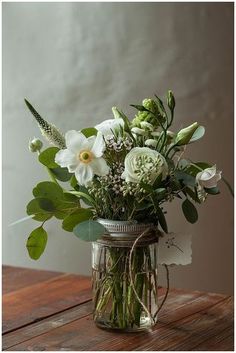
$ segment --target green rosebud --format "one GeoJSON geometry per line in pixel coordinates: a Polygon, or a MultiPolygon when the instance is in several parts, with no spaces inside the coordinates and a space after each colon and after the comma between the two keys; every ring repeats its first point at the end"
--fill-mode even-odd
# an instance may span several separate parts
{"type": "Polygon", "coordinates": [[[175,107],[175,99],[173,94],[171,90],[169,90],[167,94],[167,104],[170,110],[173,112],[175,107]]]}
{"type": "Polygon", "coordinates": [[[177,134],[175,141],[175,144],[178,146],[184,145],[188,144],[197,128],[199,127],[199,124],[196,122],[191,125],[185,128],[180,130],[177,134]]]}
{"type": "Polygon", "coordinates": [[[42,141],[41,140],[37,138],[33,138],[33,139],[29,141],[29,146],[28,146],[30,151],[34,153],[35,152],[40,151],[43,145],[42,141]]]}

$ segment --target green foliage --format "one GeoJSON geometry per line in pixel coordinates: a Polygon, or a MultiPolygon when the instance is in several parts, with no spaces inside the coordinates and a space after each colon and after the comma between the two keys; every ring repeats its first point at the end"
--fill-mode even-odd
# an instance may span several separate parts
{"type": "Polygon", "coordinates": [[[56,179],[60,181],[65,182],[69,181],[71,179],[72,175],[73,174],[69,173],[67,168],[58,167],[56,168],[51,169],[52,174],[54,175],[56,179]]]}
{"type": "Polygon", "coordinates": [[[55,161],[55,157],[56,153],[60,150],[58,147],[50,147],[48,148],[39,154],[38,158],[40,162],[41,163],[47,167],[50,168],[55,168],[59,167],[57,163],[55,161]]]}
{"type": "Polygon", "coordinates": [[[56,203],[59,201],[63,199],[63,191],[61,187],[57,184],[53,182],[45,181],[44,182],[40,182],[33,190],[33,195],[36,197],[41,197],[46,198],[52,201],[54,202],[52,203],[56,203]]]}
{"type": "Polygon", "coordinates": [[[34,215],[33,219],[37,221],[44,221],[50,219],[53,215],[52,211],[49,211],[48,208],[49,207],[51,206],[50,201],[50,200],[43,198],[36,198],[38,199],[34,199],[29,202],[26,209],[28,215],[34,215]],[[47,205],[47,209],[43,209],[44,206],[47,205]]]}
{"type": "Polygon", "coordinates": [[[47,233],[43,228],[42,226],[41,226],[32,231],[27,241],[27,242],[26,246],[30,257],[35,260],[39,259],[40,257],[43,253],[45,249],[47,242],[47,233]]]}
{"type": "Polygon", "coordinates": [[[158,219],[158,221],[161,227],[165,233],[168,233],[168,229],[167,224],[164,213],[163,213],[162,209],[158,206],[155,207],[155,208],[158,219]]]}
{"type": "Polygon", "coordinates": [[[89,209],[81,208],[77,210],[65,217],[62,223],[62,228],[67,231],[70,232],[72,232],[75,226],[82,222],[91,219],[93,216],[93,212],[89,209]]]}
{"type": "Polygon", "coordinates": [[[198,219],[198,215],[197,211],[195,207],[189,199],[186,199],[182,204],[182,208],[184,215],[188,222],[192,223],[192,224],[196,222],[198,219]]]}
{"type": "Polygon", "coordinates": [[[196,183],[195,177],[194,177],[191,175],[181,170],[177,170],[175,173],[175,175],[176,179],[182,182],[183,182],[184,185],[193,187],[197,184],[196,183]]]}
{"type": "Polygon", "coordinates": [[[92,136],[96,136],[98,131],[97,130],[96,128],[92,127],[88,128],[85,128],[80,131],[84,134],[84,136],[88,138],[88,137],[92,136]]]}
{"type": "Polygon", "coordinates": [[[79,238],[85,241],[90,242],[96,241],[98,239],[105,233],[105,229],[104,226],[97,222],[92,220],[88,220],[83,222],[82,222],[75,226],[73,230],[74,234],[79,238]]]}

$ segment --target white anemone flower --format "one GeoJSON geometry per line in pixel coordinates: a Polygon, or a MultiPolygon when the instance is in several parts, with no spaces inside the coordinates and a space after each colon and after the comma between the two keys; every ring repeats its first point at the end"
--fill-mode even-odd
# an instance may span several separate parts
{"type": "Polygon", "coordinates": [[[70,130],[65,134],[66,148],[61,150],[56,154],[55,158],[55,162],[62,167],[66,167],[71,173],[75,173],[75,177],[80,185],[87,185],[93,179],[94,175],[103,176],[109,173],[109,168],[105,160],[102,156],[105,149],[105,145],[102,134],[98,132],[97,136],[92,136],[87,138],[80,132],[74,130],[70,130]]]}
{"type": "Polygon", "coordinates": [[[108,119],[104,121],[99,124],[95,125],[95,128],[99,131],[101,132],[105,139],[109,139],[108,138],[113,136],[113,132],[116,131],[117,131],[121,130],[119,129],[124,127],[124,122],[122,118],[117,118],[113,119],[108,119]]]}

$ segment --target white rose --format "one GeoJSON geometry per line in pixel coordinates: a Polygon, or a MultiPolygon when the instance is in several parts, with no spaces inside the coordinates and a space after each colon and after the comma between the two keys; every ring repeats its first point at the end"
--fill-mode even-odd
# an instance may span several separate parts
{"type": "Polygon", "coordinates": [[[147,147],[135,147],[126,155],[125,162],[125,169],[122,174],[122,178],[127,182],[131,182],[138,183],[148,178],[148,179],[152,185],[157,177],[162,173],[162,179],[166,179],[168,168],[165,158],[158,152],[154,150],[147,147]]]}
{"type": "Polygon", "coordinates": [[[124,122],[122,118],[117,118],[115,119],[108,119],[95,126],[96,129],[101,132],[104,137],[107,138],[111,136],[113,136],[113,131],[118,130],[120,129],[120,125],[123,129],[124,125],[124,122]]]}
{"type": "Polygon", "coordinates": [[[203,188],[212,188],[217,186],[217,182],[221,179],[221,171],[217,171],[216,169],[216,165],[215,165],[210,168],[206,168],[206,169],[200,172],[196,175],[196,182],[203,188]]]}

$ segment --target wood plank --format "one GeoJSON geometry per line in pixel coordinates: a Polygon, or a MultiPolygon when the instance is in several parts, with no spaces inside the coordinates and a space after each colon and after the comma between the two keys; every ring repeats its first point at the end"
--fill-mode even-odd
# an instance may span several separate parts
{"type": "Polygon", "coordinates": [[[42,320],[38,322],[24,327],[4,335],[2,341],[2,347],[4,350],[18,344],[55,329],[66,324],[79,319],[86,316],[91,315],[93,307],[92,301],[90,301],[85,303],[64,311],[61,313],[53,315],[46,319],[42,319],[42,320]]]}
{"type": "Polygon", "coordinates": [[[207,309],[202,307],[202,310],[194,314],[175,322],[171,322],[163,327],[156,330],[156,337],[158,334],[158,341],[155,336],[151,337],[145,344],[139,345],[134,350],[151,350],[185,351],[194,350],[194,347],[201,343],[203,341],[210,338],[215,337],[224,330],[233,325],[232,307],[233,302],[232,298],[226,298],[207,309]]]}
{"type": "Polygon", "coordinates": [[[91,299],[91,281],[88,277],[73,275],[63,275],[34,285],[3,295],[3,333],[13,330],[25,325],[32,323],[50,315],[57,313],[71,307],[87,301],[91,299]],[[80,293],[85,290],[88,290],[82,293],[80,293]]]}
{"type": "MultiPolygon", "coordinates": [[[[3,344],[4,350],[24,341],[40,335],[58,327],[62,326],[76,319],[80,319],[82,316],[91,315],[93,309],[93,305],[91,301],[86,303],[70,309],[66,310],[59,314],[53,315],[34,324],[28,325],[27,326],[4,335],[3,338],[3,344]]],[[[165,292],[165,288],[159,288],[160,302],[165,292]]],[[[170,297],[175,294],[171,293],[170,297]]],[[[81,290],[80,295],[83,294],[81,290]]]]}
{"type": "Polygon", "coordinates": [[[210,338],[202,342],[198,345],[194,347],[194,351],[230,351],[234,350],[234,329],[233,325],[229,325],[231,326],[223,330],[217,335],[210,338]]]}
{"type": "MultiPolygon", "coordinates": [[[[191,316],[195,314],[196,310],[203,311],[224,300],[224,296],[215,294],[205,295],[199,292],[188,293],[178,290],[176,291],[171,291],[171,295],[167,302],[165,307],[160,315],[160,321],[151,332],[145,333],[116,333],[99,329],[94,324],[91,315],[87,316],[51,330],[41,335],[12,347],[7,350],[72,350],[79,351],[83,350],[88,351],[92,351],[136,350],[160,350],[159,347],[169,348],[169,337],[174,334],[182,333],[182,339],[187,333],[183,330],[178,330],[178,321],[184,318],[191,322],[191,316]],[[173,319],[176,322],[175,327],[169,329],[170,321],[173,326],[173,319]],[[150,347],[145,347],[146,342],[150,343],[150,347]],[[85,339],[85,333],[88,339],[85,339]],[[182,294],[182,302],[181,299],[181,292],[182,294]],[[185,310],[185,305],[188,308],[185,310]]],[[[188,335],[192,332],[187,332],[188,335]]]]}
{"type": "Polygon", "coordinates": [[[63,274],[59,272],[39,270],[25,268],[9,266],[3,266],[2,273],[2,293],[4,294],[9,293],[33,284],[39,283],[46,280],[62,275],[63,274]]]}

